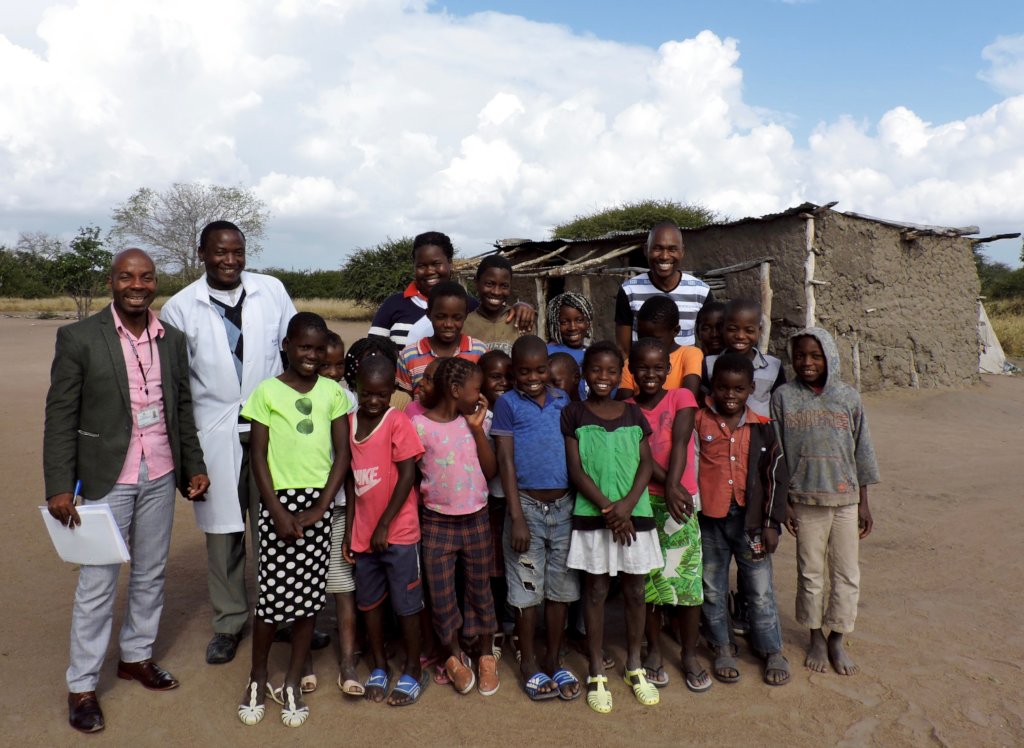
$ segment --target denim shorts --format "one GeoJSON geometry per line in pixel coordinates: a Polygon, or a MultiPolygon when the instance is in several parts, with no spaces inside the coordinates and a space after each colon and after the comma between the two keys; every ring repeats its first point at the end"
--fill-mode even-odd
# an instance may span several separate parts
{"type": "Polygon", "coordinates": [[[540,502],[520,492],[520,502],[525,520],[531,536],[529,550],[519,554],[511,548],[512,521],[507,520],[504,527],[503,544],[509,605],[520,609],[539,605],[545,600],[566,603],[577,601],[580,596],[578,573],[566,565],[572,532],[572,514],[575,501],[574,493],[568,492],[554,502],[540,502]]]}
{"type": "Polygon", "coordinates": [[[365,552],[355,553],[356,607],[364,611],[378,607],[390,593],[392,606],[396,615],[405,616],[418,614],[424,608],[420,566],[419,543],[409,544],[390,544],[384,552],[365,552]]]}

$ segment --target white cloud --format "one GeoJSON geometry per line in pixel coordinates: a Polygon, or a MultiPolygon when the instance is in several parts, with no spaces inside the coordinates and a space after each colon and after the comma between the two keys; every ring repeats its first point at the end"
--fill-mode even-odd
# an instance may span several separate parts
{"type": "Polygon", "coordinates": [[[989,64],[989,68],[979,73],[979,77],[1001,93],[1011,95],[1024,93],[1024,34],[1001,36],[982,50],[982,56],[989,64]]]}
{"type": "Polygon", "coordinates": [[[651,197],[699,201],[735,217],[774,211],[806,199],[903,220],[1012,228],[1024,208],[1024,97],[1019,89],[1022,37],[1001,38],[985,49],[985,79],[1011,96],[985,112],[952,123],[928,123],[906,107],[895,107],[874,123],[845,118],[819,124],[806,143],[797,143],[780,115],[745,103],[739,42],[708,31],[652,49],[575,35],[567,28],[492,12],[461,18],[430,11],[423,0],[181,0],[80,0],[72,5],[23,10],[23,18],[40,18],[34,43],[0,37],[0,235],[105,220],[112,206],[140,187],[196,180],[253,186],[274,211],[265,262],[298,266],[334,265],[346,249],[433,228],[449,232],[464,251],[482,251],[495,237],[544,236],[553,223],[615,202],[651,197]]]}

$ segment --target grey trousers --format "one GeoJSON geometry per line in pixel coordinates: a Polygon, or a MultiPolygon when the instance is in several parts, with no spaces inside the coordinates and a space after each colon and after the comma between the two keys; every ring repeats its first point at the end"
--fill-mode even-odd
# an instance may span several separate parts
{"type": "MultiPolygon", "coordinates": [[[[87,502],[92,505],[105,503],[109,505],[131,555],[127,606],[120,632],[120,658],[126,662],[138,662],[151,657],[164,602],[165,569],[169,553],[176,487],[173,472],[154,480],[149,480],[147,466],[143,458],[137,484],[116,484],[105,497],[87,502]]],[[[121,564],[107,565],[81,565],[73,607],[70,644],[70,663],[66,676],[69,692],[95,691],[111,635],[113,610],[121,564]]]]}
{"type": "MultiPolygon", "coordinates": [[[[246,558],[245,531],[234,533],[206,534],[208,561],[208,590],[213,613],[212,625],[214,633],[238,634],[246,623],[250,610],[246,584],[245,564],[246,558]]],[[[260,510],[260,497],[250,466],[249,432],[238,435],[242,445],[242,460],[238,488],[239,500],[243,525],[248,517],[253,558],[256,558],[258,517],[260,510]]]]}

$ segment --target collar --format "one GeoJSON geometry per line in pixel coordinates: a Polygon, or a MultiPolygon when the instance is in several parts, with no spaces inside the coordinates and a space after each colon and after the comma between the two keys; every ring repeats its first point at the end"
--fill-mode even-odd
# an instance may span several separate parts
{"type": "Polygon", "coordinates": [[[755,369],[760,369],[768,367],[769,363],[767,359],[755,345],[750,348],[754,351],[753,365],[755,369]]]}
{"type": "MultiPolygon", "coordinates": [[[[159,339],[164,333],[164,328],[155,313],[151,309],[147,309],[148,319],[147,327],[150,337],[159,339]]],[[[137,337],[126,328],[121,320],[113,303],[111,303],[110,307],[115,327],[119,335],[130,336],[136,340],[140,340],[142,336],[137,337]]]]}
{"type": "MultiPolygon", "coordinates": [[[[260,284],[253,281],[253,275],[259,275],[243,270],[240,275],[241,279],[240,286],[245,292],[248,298],[259,292],[260,288],[260,284]]],[[[208,282],[207,275],[205,273],[192,285],[196,287],[196,296],[198,300],[210,304],[211,300],[210,292],[211,288],[208,282]]]]}
{"type": "Polygon", "coordinates": [[[545,385],[545,391],[546,397],[543,405],[537,404],[535,400],[521,392],[515,386],[508,392],[514,392],[519,398],[525,402],[532,403],[538,407],[542,408],[546,407],[554,401],[567,398],[566,394],[551,385],[545,385]]]}
{"type": "MultiPolygon", "coordinates": [[[[427,354],[437,357],[430,345],[430,336],[419,339],[421,340],[417,342],[417,350],[422,356],[427,354]]],[[[459,345],[457,353],[461,353],[469,351],[471,347],[471,338],[463,333],[460,338],[459,345]]]]}
{"type": "Polygon", "coordinates": [[[419,291],[414,281],[408,284],[402,294],[404,298],[417,298],[424,302],[427,302],[427,297],[419,291]]]}
{"type": "MultiPolygon", "coordinates": [[[[759,423],[763,420],[747,405],[735,428],[738,429],[750,423],[759,423]]],[[[717,416],[721,415],[715,407],[713,395],[707,395],[705,402],[709,410],[717,416]]]]}

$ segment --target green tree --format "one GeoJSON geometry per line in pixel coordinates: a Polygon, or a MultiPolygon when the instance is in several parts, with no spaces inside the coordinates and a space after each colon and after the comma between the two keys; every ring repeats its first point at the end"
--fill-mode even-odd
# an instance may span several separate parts
{"type": "Polygon", "coordinates": [[[651,199],[624,203],[585,215],[578,215],[572,220],[556,226],[552,232],[552,238],[560,239],[597,238],[613,232],[647,231],[660,222],[671,221],[684,228],[692,228],[705,225],[722,219],[719,215],[707,208],[698,204],[686,204],[671,200],[657,200],[651,199]]]}
{"type": "Polygon", "coordinates": [[[53,260],[53,281],[56,288],[69,296],[75,301],[78,320],[84,319],[89,314],[94,297],[103,291],[112,259],[112,253],[103,248],[103,242],[100,238],[100,229],[94,225],[80,228],[78,235],[71,241],[67,250],[60,253],[53,260]]]}
{"type": "Polygon", "coordinates": [[[269,214],[265,204],[252,190],[242,187],[227,187],[197,183],[177,183],[160,192],[144,187],[113,209],[111,238],[122,247],[131,242],[139,243],[150,252],[158,266],[168,272],[179,273],[186,282],[200,277],[203,269],[196,252],[201,232],[205,225],[216,220],[227,220],[237,224],[246,236],[246,253],[249,258],[257,257],[261,250],[260,239],[264,236],[269,214]]]}
{"type": "Polygon", "coordinates": [[[37,299],[54,295],[55,291],[52,287],[52,258],[25,250],[0,247],[0,296],[37,299]]]}
{"type": "Polygon", "coordinates": [[[412,280],[412,237],[405,237],[395,240],[389,238],[374,247],[356,249],[342,268],[338,296],[358,302],[367,306],[378,305],[397,290],[406,286],[412,280]]]}

